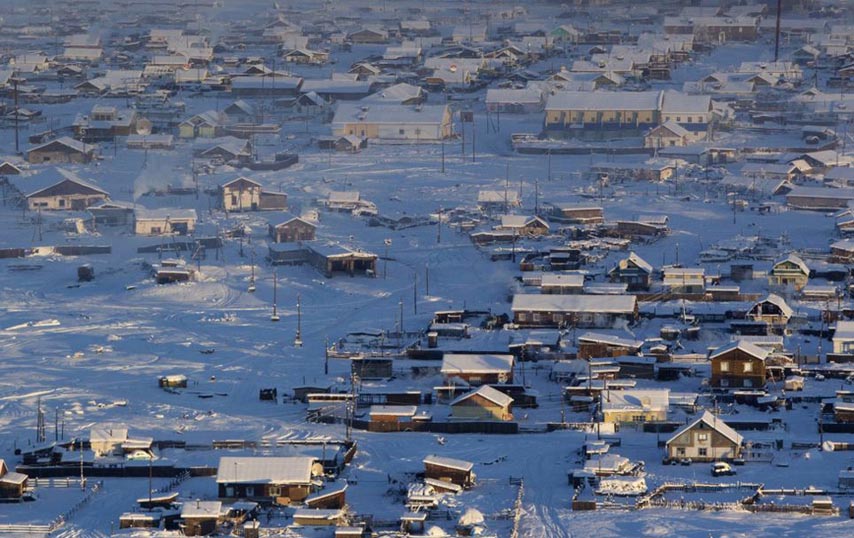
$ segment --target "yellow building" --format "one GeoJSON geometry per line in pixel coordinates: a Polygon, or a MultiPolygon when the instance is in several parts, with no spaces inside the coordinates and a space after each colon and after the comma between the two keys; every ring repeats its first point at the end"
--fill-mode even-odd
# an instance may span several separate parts
{"type": "Polygon", "coordinates": [[[600,91],[589,92],[579,91],[562,91],[549,96],[545,109],[545,126],[546,130],[592,127],[617,129],[626,128],[646,130],[658,125],[662,101],[662,92],[654,91],[617,93],[600,91]]]}
{"type": "Polygon", "coordinates": [[[437,141],[449,138],[453,135],[452,113],[448,105],[420,105],[410,106],[394,104],[379,104],[339,103],[332,121],[332,131],[335,136],[353,135],[364,138],[373,139],[416,142],[423,141],[437,141]]]}
{"type": "Polygon", "coordinates": [[[601,395],[601,407],[604,421],[612,423],[645,422],[658,422],[667,420],[667,412],[669,405],[669,390],[664,388],[659,390],[637,390],[603,391],[601,395]]]}
{"type": "Polygon", "coordinates": [[[465,394],[457,398],[450,403],[451,411],[450,418],[454,420],[496,421],[503,421],[512,420],[511,406],[514,401],[511,397],[487,385],[483,385],[476,390],[465,394]]]}

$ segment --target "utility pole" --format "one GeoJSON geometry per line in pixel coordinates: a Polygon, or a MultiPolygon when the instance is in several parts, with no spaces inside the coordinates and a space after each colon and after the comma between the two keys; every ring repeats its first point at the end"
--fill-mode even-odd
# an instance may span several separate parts
{"type": "Polygon", "coordinates": [[[277,312],[277,274],[274,269],[273,276],[273,311],[270,320],[274,322],[279,322],[280,318],[277,312]]]}
{"type": "Polygon", "coordinates": [[[472,111],[471,121],[472,125],[471,131],[472,129],[472,162],[474,163],[476,159],[476,125],[474,121],[474,115],[472,111]]]}
{"type": "Polygon", "coordinates": [[[301,297],[299,293],[297,296],[297,327],[296,334],[294,342],[294,347],[301,348],[303,344],[301,337],[301,297]]]}
{"type": "Polygon", "coordinates": [[[19,142],[19,103],[18,96],[19,94],[18,89],[19,79],[16,77],[12,78],[14,94],[14,105],[15,113],[14,120],[15,142],[15,153],[20,155],[19,142]]]}
{"type": "Polygon", "coordinates": [[[417,270],[413,272],[413,311],[414,315],[417,315],[417,296],[418,298],[417,289],[417,270]]]}
{"type": "Polygon", "coordinates": [[[781,22],[782,0],[777,0],[776,7],[777,11],[776,12],[775,40],[775,48],[774,61],[777,62],[779,58],[779,49],[781,29],[781,22]]]}
{"type": "Polygon", "coordinates": [[[441,173],[445,175],[445,150],[444,137],[441,142],[441,173]]]}

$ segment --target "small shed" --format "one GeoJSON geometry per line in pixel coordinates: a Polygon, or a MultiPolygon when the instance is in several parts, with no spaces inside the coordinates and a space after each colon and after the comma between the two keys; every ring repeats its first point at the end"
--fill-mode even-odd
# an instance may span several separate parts
{"type": "Polygon", "coordinates": [[[425,476],[428,478],[449,482],[468,489],[474,485],[475,475],[473,472],[473,463],[462,460],[434,455],[424,458],[423,462],[425,466],[425,476]]]}

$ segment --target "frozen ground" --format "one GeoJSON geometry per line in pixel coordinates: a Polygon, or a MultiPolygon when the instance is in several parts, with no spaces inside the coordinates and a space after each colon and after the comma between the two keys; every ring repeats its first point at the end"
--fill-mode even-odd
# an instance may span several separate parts
{"type": "MultiPolygon", "coordinates": [[[[204,443],[214,439],[343,438],[344,428],[306,423],[304,405],[259,402],[258,388],[277,386],[280,395],[299,385],[324,381],[324,345],[358,329],[394,329],[402,299],[405,328],[425,328],[434,310],[468,307],[507,314],[514,267],[510,262],[491,262],[462,233],[443,227],[439,243],[436,225],[393,231],[350,216],[321,213],[318,236],[384,254],[384,240],[392,239],[386,278],[325,278],[310,267],[278,267],[278,303],[282,322],[270,323],[273,270],[266,262],[266,223],[278,215],[228,215],[210,211],[208,198],[142,196],[149,188],[190,184],[189,147],[182,145],[174,152],[137,152],[103,146],[104,160],[96,167],[71,167],[121,200],[133,200],[148,207],[195,207],[203,218],[199,235],[211,235],[244,222],[253,229],[251,245],[229,241],[221,254],[201,261],[201,281],[173,286],[155,286],[142,264],[158,258],[135,250],[157,241],[110,228],[82,238],[52,229],[57,219],[47,214],[40,242],[32,218],[11,207],[0,208],[0,247],[66,244],[112,244],[113,254],[81,258],[45,257],[0,261],[0,457],[14,463],[14,450],[34,442],[37,397],[46,409],[50,440],[55,412],[67,437],[84,434],[92,424],[125,423],[134,434],[204,443]],[[192,380],[189,390],[173,395],[157,388],[157,376],[181,373],[192,380]],[[96,280],[76,286],[76,267],[84,262],[95,265],[96,280]],[[303,348],[294,348],[297,293],[301,297],[303,348]],[[254,259],[258,291],[246,291],[254,259]],[[35,271],[14,270],[21,263],[41,265],[35,271]]],[[[386,216],[423,215],[460,206],[474,206],[479,189],[518,189],[523,193],[524,211],[533,212],[536,188],[539,201],[583,201],[603,204],[609,219],[668,214],[673,234],[657,242],[632,247],[652,264],[694,261],[701,250],[737,234],[788,238],[793,248],[824,248],[833,231],[833,219],[821,214],[785,211],[764,216],[750,210],[733,215],[720,188],[685,182],[678,187],[628,183],[611,186],[601,197],[584,173],[591,163],[609,160],[603,156],[551,156],[551,181],[546,157],[514,155],[508,143],[509,133],[538,131],[541,118],[503,116],[501,133],[490,132],[477,106],[477,156],[472,160],[470,132],[464,159],[459,144],[445,144],[446,173],[440,173],[442,146],[373,146],[356,155],[322,153],[308,145],[305,130],[326,134],[325,126],[288,123],[275,146],[299,150],[301,163],[283,172],[247,174],[268,186],[284,189],[293,209],[308,209],[329,190],[358,190],[386,216]]],[[[517,489],[511,478],[525,478],[521,536],[721,536],[851,536],[851,524],[846,518],[661,510],[572,513],[566,472],[576,466],[583,433],[563,432],[501,436],[447,435],[443,445],[434,434],[356,434],[360,449],[349,471],[348,501],[356,512],[391,521],[405,511],[396,489],[422,468],[422,457],[434,453],[474,461],[481,485],[455,499],[453,509],[474,505],[487,515],[487,525],[501,536],[508,535],[511,522],[497,516],[513,507],[517,489]]],[[[779,487],[834,487],[838,470],[853,463],[846,453],[795,453],[788,469],[759,463],[740,468],[738,479],[779,487]]],[[[102,492],[68,523],[68,536],[105,534],[146,490],[148,481],[108,479],[102,492]]],[[[655,435],[625,432],[618,453],[646,462],[651,485],[670,480],[712,480],[705,465],[663,467],[655,435]]],[[[0,508],[0,523],[48,521],[74,504],[75,490],[45,490],[38,502],[0,508]]],[[[679,72],[675,82],[761,54],[768,57],[764,47],[725,47],[679,72]]],[[[530,383],[542,393],[543,406],[527,417],[527,425],[560,420],[559,385],[548,381],[544,372],[531,372],[530,383]]],[[[814,411],[796,410],[783,415],[792,427],[778,435],[786,441],[817,438],[814,411]]],[[[212,479],[194,479],[179,486],[183,499],[215,496],[212,479]]],[[[44,107],[45,113],[63,123],[95,102],[81,99],[72,105],[44,107]]],[[[226,170],[200,178],[201,187],[213,187],[246,171],[226,170]]],[[[723,342],[728,336],[706,330],[695,351],[723,342]]],[[[343,383],[349,371],[347,362],[331,361],[330,377],[343,383]]],[[[223,105],[210,99],[188,100],[192,112],[223,105]]],[[[398,380],[414,388],[433,387],[432,380],[398,380]]],[[[700,380],[688,378],[679,390],[697,390],[700,380]]],[[[817,340],[801,342],[805,353],[816,353],[817,340]]],[[[0,132],[3,147],[12,148],[9,130],[0,132]]],[[[198,456],[175,453],[166,456],[187,461],[198,456]]],[[[847,506],[848,497],[834,497],[838,506],[847,506]]],[[[219,453],[200,456],[213,461],[219,453]]]]}

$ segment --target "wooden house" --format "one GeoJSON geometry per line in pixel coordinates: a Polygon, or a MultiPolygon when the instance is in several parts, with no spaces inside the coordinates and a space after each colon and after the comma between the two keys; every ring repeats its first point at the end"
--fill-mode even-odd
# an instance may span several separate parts
{"type": "Polygon", "coordinates": [[[450,403],[451,412],[450,416],[451,420],[500,421],[512,420],[513,416],[511,410],[513,398],[487,385],[483,385],[473,391],[459,396],[450,403]]]}
{"type": "Polygon", "coordinates": [[[315,240],[316,234],[316,225],[299,217],[290,215],[286,215],[285,219],[277,225],[269,224],[269,234],[273,241],[277,243],[305,241],[311,241],[315,240]]]}
{"type": "Polygon", "coordinates": [[[515,237],[536,237],[549,234],[550,228],[549,224],[543,219],[537,216],[515,215],[501,215],[500,220],[500,224],[496,226],[496,230],[512,232],[515,237]]]}
{"type": "Polygon", "coordinates": [[[293,515],[293,521],[295,525],[315,527],[321,526],[326,527],[335,527],[346,524],[346,512],[342,509],[319,509],[297,508],[293,515]]]}
{"type": "Polygon", "coordinates": [[[27,488],[28,477],[26,474],[10,471],[3,459],[0,459],[0,499],[20,499],[24,494],[27,488]]]}
{"type": "Polygon", "coordinates": [[[353,32],[347,35],[347,40],[355,44],[383,44],[388,42],[389,35],[387,30],[373,27],[366,27],[353,32]]]}
{"type": "Polygon", "coordinates": [[[197,221],[197,215],[195,209],[161,208],[155,209],[137,208],[134,211],[134,232],[138,235],[168,235],[172,234],[183,235],[190,235],[194,233],[197,221]]]}
{"type": "Polygon", "coordinates": [[[663,271],[663,282],[664,286],[670,293],[679,294],[702,294],[705,290],[705,268],[699,268],[667,267],[663,271]]]}
{"type": "Polygon", "coordinates": [[[438,480],[455,484],[464,488],[469,488],[474,485],[475,477],[473,470],[474,464],[466,461],[434,455],[431,455],[424,458],[423,462],[425,466],[425,478],[438,480]]]}
{"type": "Polygon", "coordinates": [[[219,499],[245,499],[260,502],[286,505],[303,501],[313,492],[313,475],[322,474],[322,468],[313,457],[291,456],[287,457],[220,457],[216,478],[219,499]]]}
{"type": "Polygon", "coordinates": [[[649,289],[652,279],[653,267],[634,252],[630,252],[628,257],[620,259],[615,267],[608,272],[609,279],[613,282],[626,283],[628,291],[639,291],[649,289]]]}
{"type": "Polygon", "coordinates": [[[37,190],[26,195],[27,207],[31,210],[69,210],[80,211],[98,203],[109,199],[109,194],[98,187],[81,179],[73,174],[64,170],[56,170],[63,176],[60,180],[46,187],[37,190]]]}
{"type": "Polygon", "coordinates": [[[2,161],[0,164],[0,176],[20,175],[22,171],[20,167],[8,161],[2,161]]]}
{"type": "Polygon", "coordinates": [[[604,209],[600,206],[583,205],[568,203],[553,203],[548,216],[549,220],[574,224],[600,224],[604,223],[604,209]]]}
{"type": "Polygon", "coordinates": [[[583,274],[579,273],[544,273],[541,278],[540,290],[542,294],[578,294],[583,293],[585,279],[583,274]]]}
{"type": "Polygon", "coordinates": [[[677,430],[671,438],[665,442],[667,460],[685,460],[706,462],[740,458],[742,454],[743,437],[720,419],[708,411],[704,411],[700,417],[677,430]]]}
{"type": "Polygon", "coordinates": [[[417,413],[417,406],[413,405],[371,405],[369,412],[369,419],[372,425],[378,425],[380,431],[401,431],[410,427],[417,413]]]}
{"type": "Polygon", "coordinates": [[[335,483],[327,484],[324,489],[305,498],[304,502],[306,507],[314,509],[340,509],[345,507],[346,503],[346,493],[348,486],[346,482],[335,483]]]}
{"type": "Polygon", "coordinates": [[[227,211],[285,210],[287,206],[287,195],[284,193],[264,191],[261,184],[246,177],[239,177],[221,185],[223,208],[227,211]]]}
{"type": "Polygon", "coordinates": [[[224,127],[221,116],[218,112],[210,110],[202,113],[196,114],[178,124],[178,134],[180,138],[214,138],[222,135],[224,131],[224,127]]]}
{"type": "Polygon", "coordinates": [[[133,219],[134,204],[126,202],[106,200],[87,207],[87,211],[91,214],[96,225],[109,226],[129,226],[133,219]]]}
{"type": "Polygon", "coordinates": [[[471,385],[476,386],[486,384],[503,384],[512,383],[513,379],[514,356],[509,354],[466,354],[444,353],[440,371],[446,381],[460,379],[471,385]]]}
{"type": "Polygon", "coordinates": [[[810,275],[810,269],[800,257],[794,254],[790,254],[786,258],[775,263],[770,270],[768,280],[770,286],[781,287],[789,287],[799,291],[807,285],[810,275]]]}
{"type": "Polygon", "coordinates": [[[600,408],[605,422],[616,423],[628,423],[661,422],[666,421],[669,407],[669,389],[660,389],[640,390],[630,389],[628,390],[609,390],[600,392],[600,408]]]}
{"type": "Polygon", "coordinates": [[[643,345],[642,341],[634,340],[604,333],[587,332],[578,337],[578,351],[577,356],[581,359],[602,358],[619,357],[629,355],[638,355],[643,345]]]}
{"type": "Polygon", "coordinates": [[[795,311],[787,304],[783,298],[775,294],[770,294],[765,298],[755,303],[747,312],[747,318],[752,321],[766,323],[773,330],[779,330],[785,327],[795,311]]]}
{"type": "Polygon", "coordinates": [[[834,354],[845,355],[850,355],[854,354],[854,321],[838,320],[835,325],[832,338],[832,349],[834,354]]]}
{"type": "Polygon", "coordinates": [[[28,150],[27,155],[27,161],[32,164],[57,163],[89,163],[95,157],[96,146],[86,144],[69,137],[62,137],[55,140],[49,141],[36,146],[28,150]]]}
{"type": "Polygon", "coordinates": [[[301,48],[302,49],[293,49],[283,54],[283,58],[286,62],[299,64],[314,65],[321,65],[326,63],[329,59],[329,53],[323,51],[319,51],[301,48]]]}
{"type": "Polygon", "coordinates": [[[637,318],[637,298],[633,295],[553,295],[531,294],[515,294],[511,306],[514,323],[522,327],[573,327],[610,328],[619,322],[631,323],[637,318]]]}
{"type": "Polygon", "coordinates": [[[692,133],[674,121],[665,121],[667,122],[653,128],[644,134],[644,148],[683,147],[689,145],[693,140],[692,133]]]}
{"type": "Polygon", "coordinates": [[[766,360],[769,355],[768,351],[748,341],[740,340],[717,349],[709,357],[711,364],[711,378],[710,383],[712,387],[721,388],[760,388],[765,386],[766,372],[766,360]]]}
{"type": "Polygon", "coordinates": [[[219,501],[205,501],[197,500],[185,502],[182,506],[180,519],[183,520],[183,531],[185,536],[205,536],[215,534],[218,524],[222,516],[222,503],[219,501]]]}
{"type": "Polygon", "coordinates": [[[306,245],[307,261],[327,277],[331,277],[337,273],[343,273],[353,276],[357,274],[376,276],[376,263],[378,256],[372,253],[360,250],[355,250],[339,244],[311,242],[306,245]]]}

